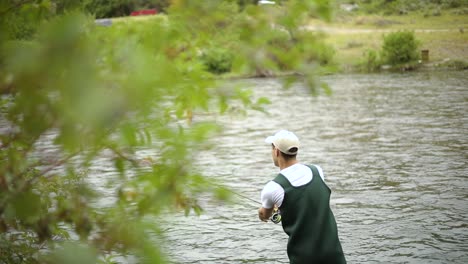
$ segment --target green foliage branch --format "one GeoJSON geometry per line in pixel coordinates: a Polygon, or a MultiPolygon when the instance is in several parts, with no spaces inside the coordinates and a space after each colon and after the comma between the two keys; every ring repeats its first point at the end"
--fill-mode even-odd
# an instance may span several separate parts
{"type": "MultiPolygon", "coordinates": [[[[302,52],[307,50],[313,55],[321,52],[301,41],[310,38],[308,44],[316,44],[317,38],[300,30],[302,23],[311,11],[327,18],[327,4],[322,1],[290,1],[273,14],[259,6],[247,5],[243,12],[231,12],[239,6],[234,2],[204,1],[182,1],[175,1],[167,15],[143,21],[116,23],[110,27],[97,27],[92,17],[75,8],[59,13],[48,10],[44,16],[34,16],[35,33],[24,38],[17,34],[3,34],[0,45],[0,262],[12,263],[93,263],[128,254],[138,257],[141,263],[161,263],[166,260],[155,241],[162,233],[156,220],[162,213],[177,210],[203,212],[198,202],[200,193],[210,193],[219,198],[227,197],[226,190],[210,183],[193,163],[196,157],[211,147],[210,138],[214,137],[223,129],[209,118],[190,123],[196,112],[226,113],[232,104],[241,104],[243,108],[261,110],[267,99],[252,100],[250,92],[240,87],[229,89],[209,72],[200,58],[206,48],[222,42],[227,49],[238,48],[231,67],[239,72],[251,69],[276,69],[275,60],[281,60],[282,69],[296,70],[309,77],[316,62],[314,56],[304,57],[302,52]],[[281,57],[278,51],[284,44],[287,56],[281,57]],[[279,37],[288,40],[270,47],[279,37]]],[[[29,15],[10,8],[19,2],[11,1],[1,9],[4,14],[21,17],[29,15]]],[[[23,1],[19,8],[26,10],[36,8],[38,4],[50,1],[23,1]]],[[[0,19],[0,28],[8,28],[8,20],[0,19]]]]}

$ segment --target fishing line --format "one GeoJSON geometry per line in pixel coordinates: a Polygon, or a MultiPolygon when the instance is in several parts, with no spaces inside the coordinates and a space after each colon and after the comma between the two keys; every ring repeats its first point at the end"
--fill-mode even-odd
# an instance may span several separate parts
{"type": "Polygon", "coordinates": [[[214,183],[210,183],[212,184],[219,188],[223,189],[230,192],[231,193],[243,198],[257,204],[261,205],[261,203],[260,202],[249,197],[243,194],[237,192],[231,189],[220,184],[214,183]]]}
{"type": "MultiPolygon", "coordinates": [[[[249,197],[243,194],[237,192],[221,185],[220,184],[212,183],[214,185],[218,187],[228,191],[238,196],[255,203],[261,205],[262,205],[261,202],[260,202],[249,197]]],[[[271,221],[276,224],[280,223],[281,221],[281,215],[279,209],[276,208],[275,207],[274,212],[270,218],[270,222],[271,221]]]]}
{"type": "Polygon", "coordinates": [[[226,188],[223,189],[227,190],[236,195],[243,198],[255,203],[261,205],[261,202],[260,202],[249,197],[239,193],[230,189],[226,188]]]}

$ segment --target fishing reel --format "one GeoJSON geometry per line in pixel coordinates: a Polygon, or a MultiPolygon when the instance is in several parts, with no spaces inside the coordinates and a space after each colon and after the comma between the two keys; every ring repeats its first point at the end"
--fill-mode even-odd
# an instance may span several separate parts
{"type": "Polygon", "coordinates": [[[274,212],[270,218],[270,221],[276,224],[280,223],[281,221],[281,215],[280,211],[276,208],[275,208],[274,212]]]}

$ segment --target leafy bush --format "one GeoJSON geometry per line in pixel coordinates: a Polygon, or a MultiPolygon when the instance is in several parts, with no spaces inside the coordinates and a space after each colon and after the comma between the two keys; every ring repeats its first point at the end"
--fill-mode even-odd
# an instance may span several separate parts
{"type": "Polygon", "coordinates": [[[91,0],[86,6],[86,10],[91,13],[95,15],[96,18],[108,18],[113,17],[128,16],[135,9],[135,5],[134,1],[130,0],[107,0],[103,1],[99,0],[91,0]]]}
{"type": "Polygon", "coordinates": [[[460,60],[452,60],[442,64],[441,66],[443,66],[457,70],[467,70],[468,68],[468,61],[460,60]]]}
{"type": "Polygon", "coordinates": [[[332,63],[335,52],[334,48],[324,43],[322,38],[315,32],[310,31],[292,32],[288,34],[282,30],[273,29],[266,38],[268,40],[266,44],[258,50],[264,53],[262,56],[266,58],[266,63],[262,66],[274,71],[302,71],[305,64],[313,65],[328,66],[332,63]]]}
{"type": "Polygon", "coordinates": [[[10,0],[0,6],[0,24],[3,26],[0,30],[0,34],[2,34],[4,38],[11,39],[16,39],[27,40],[32,38],[36,31],[38,26],[37,21],[37,17],[41,18],[45,18],[50,12],[48,6],[44,5],[24,6],[20,6],[15,8],[14,2],[10,0]]]}
{"type": "Polygon", "coordinates": [[[0,38],[16,40],[28,40],[32,39],[41,23],[51,19],[56,16],[75,10],[82,10],[84,0],[53,0],[31,1],[25,1],[5,0],[0,3],[0,38]]]}
{"type": "Polygon", "coordinates": [[[364,54],[364,59],[360,64],[363,71],[368,72],[373,72],[378,71],[381,65],[378,55],[378,52],[372,49],[368,49],[364,54]]]}
{"type": "Polygon", "coordinates": [[[2,33],[5,34],[6,32],[7,38],[25,40],[31,39],[36,31],[37,27],[37,24],[36,24],[32,21],[22,16],[19,16],[15,18],[15,16],[11,16],[10,18],[6,18],[6,24],[5,22],[6,28],[5,26],[6,30],[2,33]]]}
{"type": "Polygon", "coordinates": [[[456,15],[468,15],[468,4],[467,7],[462,8],[458,8],[451,11],[451,14],[456,15]]]}
{"type": "Polygon", "coordinates": [[[391,65],[397,65],[401,64],[415,61],[419,59],[419,54],[418,49],[419,43],[415,37],[414,32],[408,31],[401,31],[395,32],[385,35],[381,52],[381,57],[384,63],[391,65]]]}
{"type": "Polygon", "coordinates": [[[330,65],[333,61],[334,56],[335,54],[335,50],[333,47],[329,46],[324,43],[319,43],[313,48],[318,50],[317,55],[317,61],[318,61],[320,65],[325,66],[330,65]]]}
{"type": "Polygon", "coordinates": [[[212,73],[219,74],[230,72],[232,65],[234,57],[232,53],[228,50],[223,48],[212,48],[205,51],[201,58],[207,70],[212,73]]]}
{"type": "Polygon", "coordinates": [[[440,0],[436,2],[438,2],[440,1],[443,7],[448,8],[457,8],[465,6],[465,8],[468,4],[468,1],[464,0],[440,0]]]}

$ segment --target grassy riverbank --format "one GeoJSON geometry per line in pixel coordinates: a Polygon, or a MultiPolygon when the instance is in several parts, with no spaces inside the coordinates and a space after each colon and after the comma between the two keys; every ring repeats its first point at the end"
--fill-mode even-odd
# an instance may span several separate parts
{"type": "Polygon", "coordinates": [[[379,53],[383,42],[384,35],[390,32],[408,30],[414,32],[416,38],[420,43],[420,50],[429,50],[429,61],[423,65],[434,67],[440,66],[447,67],[458,65],[464,67],[468,67],[468,15],[458,14],[454,11],[450,12],[448,11],[440,15],[427,17],[422,14],[416,13],[405,15],[382,16],[364,15],[345,13],[338,14],[330,24],[315,20],[310,20],[310,27],[320,29],[325,32],[326,42],[335,49],[335,63],[337,63],[342,71],[355,71],[361,64],[365,63],[365,55],[369,50],[373,50],[379,53]]]}

